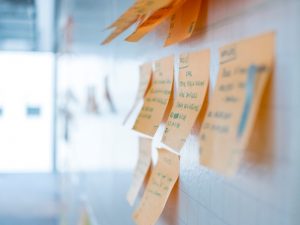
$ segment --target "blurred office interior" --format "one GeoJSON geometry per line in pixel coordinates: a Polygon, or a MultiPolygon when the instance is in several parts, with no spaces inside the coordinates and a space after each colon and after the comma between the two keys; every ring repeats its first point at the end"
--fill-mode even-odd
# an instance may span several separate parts
{"type": "Polygon", "coordinates": [[[80,224],[88,208],[85,203],[88,197],[85,188],[98,189],[96,199],[103,197],[109,201],[109,195],[114,195],[113,191],[106,192],[100,188],[112,189],[110,171],[122,172],[132,169],[137,156],[124,150],[124,146],[133,146],[132,152],[137,145],[137,139],[128,135],[120,126],[125,113],[133,102],[137,86],[138,76],[137,60],[128,56],[126,46],[100,48],[101,39],[108,33],[102,30],[124,10],[130,5],[131,1],[65,0],[0,0],[0,132],[1,136],[0,147],[0,225],[37,225],[80,224]],[[126,54],[126,60],[122,59],[117,67],[113,66],[112,59],[117,54],[120,58],[126,54]],[[124,79],[124,70],[131,75],[124,79]],[[91,179],[83,183],[82,179],[91,179]],[[81,184],[89,184],[87,188],[81,184]]]}

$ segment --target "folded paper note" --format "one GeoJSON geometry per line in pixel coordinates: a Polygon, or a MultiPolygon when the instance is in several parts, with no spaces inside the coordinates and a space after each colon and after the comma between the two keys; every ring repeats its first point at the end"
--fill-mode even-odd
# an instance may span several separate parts
{"type": "Polygon", "coordinates": [[[137,225],[151,225],[155,224],[162,212],[164,208],[170,194],[178,178],[179,174],[179,156],[167,150],[163,149],[158,149],[158,162],[151,174],[149,181],[147,185],[143,196],[139,205],[133,214],[133,219],[137,225]]]}
{"type": "Polygon", "coordinates": [[[175,100],[170,114],[166,123],[166,126],[162,140],[164,144],[179,152],[191,130],[200,111],[207,93],[209,83],[210,55],[209,50],[183,54],[180,57],[178,91],[178,95],[175,100]]]}
{"type": "Polygon", "coordinates": [[[154,13],[161,9],[162,8],[167,6],[171,4],[171,3],[176,0],[138,0],[125,12],[114,22],[107,28],[112,28],[114,29],[110,35],[102,42],[103,46],[105,44],[111,43],[110,42],[133,24],[137,22],[141,23],[148,18],[154,13]]]}
{"type": "Polygon", "coordinates": [[[200,159],[202,164],[221,173],[230,175],[234,174],[238,167],[248,142],[263,93],[272,71],[273,66],[275,33],[268,33],[257,37],[240,41],[224,47],[220,49],[220,62],[219,73],[217,82],[212,99],[210,102],[200,133],[200,148],[201,154],[200,159]]]}
{"type": "Polygon", "coordinates": [[[144,179],[148,171],[151,164],[151,157],[152,139],[149,139],[140,137],[139,142],[139,154],[138,161],[134,170],[134,172],[132,181],[131,186],[127,194],[127,199],[130,205],[133,205],[138,194],[143,184],[144,179]]]}
{"type": "Polygon", "coordinates": [[[126,38],[127,41],[134,42],[138,41],[157,26],[158,25],[160,24],[168,18],[180,8],[185,1],[186,0],[173,0],[170,4],[163,7],[156,11],[150,16],[139,24],[134,32],[126,38]]]}
{"type": "Polygon", "coordinates": [[[143,106],[135,122],[133,129],[137,131],[147,135],[153,137],[159,125],[162,120],[170,98],[172,90],[173,84],[173,55],[162,59],[155,62],[155,65],[152,83],[148,92],[145,97],[143,106]]]}
{"type": "Polygon", "coordinates": [[[179,42],[188,38],[191,36],[194,30],[200,10],[202,0],[186,0],[182,6],[171,16],[170,25],[168,36],[165,42],[165,46],[166,46],[179,42]]]}

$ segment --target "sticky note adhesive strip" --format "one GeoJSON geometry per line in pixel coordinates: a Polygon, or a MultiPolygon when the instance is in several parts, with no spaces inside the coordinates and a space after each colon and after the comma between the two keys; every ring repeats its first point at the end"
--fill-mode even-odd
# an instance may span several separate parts
{"type": "Polygon", "coordinates": [[[271,74],[273,66],[275,33],[268,33],[257,37],[240,41],[224,47],[220,49],[220,64],[217,82],[212,99],[210,102],[199,136],[200,148],[200,160],[202,164],[223,174],[231,175],[235,173],[238,167],[248,142],[264,89],[271,74]]]}
{"type": "Polygon", "coordinates": [[[162,212],[164,208],[168,198],[178,178],[179,174],[179,156],[167,150],[163,149],[158,149],[158,161],[152,172],[148,183],[143,196],[139,205],[133,214],[133,219],[137,225],[151,225],[155,224],[162,212]]]}
{"type": "Polygon", "coordinates": [[[180,55],[178,92],[170,114],[166,123],[166,126],[162,140],[164,144],[179,152],[191,130],[200,111],[206,95],[209,83],[210,55],[209,50],[183,54],[180,55]]]}
{"type": "Polygon", "coordinates": [[[153,137],[160,124],[162,120],[167,106],[171,95],[173,84],[173,55],[162,59],[155,62],[153,78],[151,86],[145,97],[143,106],[135,122],[133,129],[137,131],[147,135],[153,137]]]}
{"type": "Polygon", "coordinates": [[[143,182],[151,164],[151,158],[152,140],[150,139],[140,137],[139,142],[139,154],[138,159],[134,172],[132,181],[131,186],[127,194],[127,199],[130,205],[133,205],[138,194],[143,184],[143,182]]]}
{"type": "Polygon", "coordinates": [[[186,0],[182,6],[171,16],[170,22],[170,26],[168,36],[165,42],[165,46],[166,46],[179,42],[188,38],[191,36],[195,28],[197,20],[200,10],[202,0],[186,0]]]}
{"type": "Polygon", "coordinates": [[[150,87],[151,83],[152,75],[153,71],[152,70],[152,63],[146,63],[142,65],[141,65],[139,69],[139,82],[138,89],[137,93],[136,98],[133,105],[125,118],[123,124],[125,124],[132,112],[138,103],[143,99],[146,94],[146,93],[150,87]]]}

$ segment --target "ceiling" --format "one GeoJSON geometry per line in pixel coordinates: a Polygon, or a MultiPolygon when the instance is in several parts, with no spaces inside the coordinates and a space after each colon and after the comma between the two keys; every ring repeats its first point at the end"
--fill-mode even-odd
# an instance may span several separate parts
{"type": "Polygon", "coordinates": [[[53,36],[54,0],[0,0],[0,50],[13,51],[51,51],[53,47],[53,36]]]}
{"type": "MultiPolygon", "coordinates": [[[[107,46],[101,46],[100,43],[111,31],[103,29],[119,17],[135,0],[0,0],[0,51],[45,51],[74,53],[85,54],[98,54],[106,56],[113,55],[130,57],[130,55],[138,55],[136,51],[142,51],[135,44],[124,42],[123,40],[126,34],[122,35],[107,46]]],[[[130,32],[130,28],[126,33],[130,32]]]]}

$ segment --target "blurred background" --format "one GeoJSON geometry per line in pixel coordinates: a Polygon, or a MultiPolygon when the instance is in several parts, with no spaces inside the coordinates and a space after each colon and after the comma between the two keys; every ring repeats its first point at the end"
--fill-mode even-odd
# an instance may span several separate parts
{"type": "MultiPolygon", "coordinates": [[[[0,0],[0,174],[0,225],[31,225],[88,224],[84,220],[87,209],[85,202],[87,197],[84,190],[82,179],[92,178],[95,172],[98,182],[103,173],[104,178],[92,188],[112,188],[110,182],[113,177],[107,177],[110,171],[131,171],[138,156],[130,153],[131,149],[136,153],[137,139],[125,132],[121,125],[126,114],[134,100],[138,82],[138,65],[140,60],[132,57],[135,53],[123,44],[122,48],[115,46],[100,47],[101,40],[109,33],[102,30],[132,3],[130,1],[88,0],[0,0]],[[112,63],[120,59],[117,67],[112,63]],[[126,145],[129,150],[123,151],[126,145]],[[124,71],[128,75],[125,80],[124,71]],[[89,173],[89,177],[84,174],[89,173]]],[[[120,198],[125,202],[125,196],[120,198]]]]}

